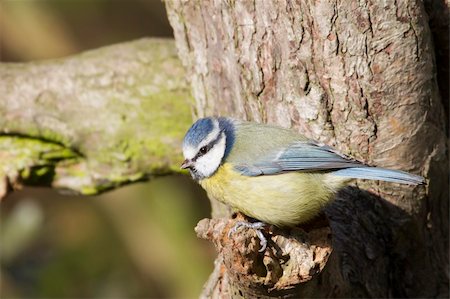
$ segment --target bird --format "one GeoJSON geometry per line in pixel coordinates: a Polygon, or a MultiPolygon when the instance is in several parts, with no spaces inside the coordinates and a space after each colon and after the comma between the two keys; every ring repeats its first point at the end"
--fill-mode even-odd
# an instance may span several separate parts
{"type": "MultiPolygon", "coordinates": [[[[206,191],[207,195],[230,206],[235,210],[261,222],[280,227],[292,227],[307,222],[319,214],[323,207],[332,200],[337,192],[355,179],[379,180],[403,184],[418,185],[424,183],[424,177],[397,170],[393,170],[370,166],[339,152],[330,146],[310,139],[293,130],[271,125],[244,121],[226,117],[206,117],[198,120],[189,128],[184,138],[182,148],[184,159],[181,168],[188,169],[193,179],[199,183],[206,191]]],[[[260,228],[261,224],[255,224],[254,228],[260,228]]]]}

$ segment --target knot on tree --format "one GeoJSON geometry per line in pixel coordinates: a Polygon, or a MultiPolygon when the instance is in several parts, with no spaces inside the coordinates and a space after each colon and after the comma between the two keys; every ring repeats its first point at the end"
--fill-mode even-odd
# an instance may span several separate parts
{"type": "Polygon", "coordinates": [[[203,219],[197,224],[195,231],[199,237],[213,242],[218,252],[218,257],[216,261],[215,270],[207,284],[203,293],[204,297],[213,297],[214,289],[230,286],[228,292],[231,298],[238,295],[242,297],[267,296],[282,296],[284,292],[289,291],[318,276],[324,268],[332,251],[331,242],[331,231],[329,226],[309,229],[295,228],[280,229],[270,225],[264,232],[268,242],[265,252],[259,252],[260,246],[258,237],[253,229],[243,228],[231,234],[228,234],[238,221],[242,221],[243,216],[239,215],[236,219],[203,219]]]}

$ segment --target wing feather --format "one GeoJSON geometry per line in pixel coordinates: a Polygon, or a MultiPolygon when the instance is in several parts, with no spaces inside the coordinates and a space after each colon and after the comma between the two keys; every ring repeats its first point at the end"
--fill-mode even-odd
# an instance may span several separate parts
{"type": "Polygon", "coordinates": [[[261,157],[257,157],[255,162],[251,164],[245,164],[241,163],[235,165],[235,169],[244,175],[249,176],[269,175],[274,174],[291,171],[305,171],[309,172],[329,170],[334,170],[352,167],[368,167],[366,165],[338,152],[329,146],[312,141],[307,140],[305,141],[298,141],[294,142],[282,150],[278,150],[275,152],[271,152],[261,157]]]}

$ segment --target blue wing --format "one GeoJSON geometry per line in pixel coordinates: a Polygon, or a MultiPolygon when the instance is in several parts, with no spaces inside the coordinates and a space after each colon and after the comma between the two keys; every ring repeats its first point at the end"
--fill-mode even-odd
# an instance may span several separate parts
{"type": "Polygon", "coordinates": [[[398,183],[415,185],[424,183],[424,178],[420,176],[397,170],[392,170],[369,166],[340,153],[328,146],[317,143],[313,141],[299,141],[292,144],[283,150],[267,155],[251,165],[242,163],[235,165],[235,169],[244,175],[249,176],[270,175],[292,171],[304,171],[311,172],[328,170],[333,172],[334,175],[343,177],[364,179],[388,181],[398,183]]]}
{"type": "Polygon", "coordinates": [[[358,167],[366,167],[368,166],[349,157],[339,153],[331,147],[312,141],[298,141],[293,143],[283,150],[256,159],[256,162],[251,164],[241,164],[235,165],[235,169],[244,175],[249,176],[269,175],[274,174],[291,171],[318,171],[358,167]]]}

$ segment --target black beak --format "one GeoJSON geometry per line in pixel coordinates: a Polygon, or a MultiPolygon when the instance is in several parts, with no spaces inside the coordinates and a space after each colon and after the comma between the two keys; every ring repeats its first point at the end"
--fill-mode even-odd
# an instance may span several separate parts
{"type": "Polygon", "coordinates": [[[192,167],[192,161],[187,159],[186,160],[185,159],[180,167],[182,168],[180,169],[187,169],[192,167]]]}

